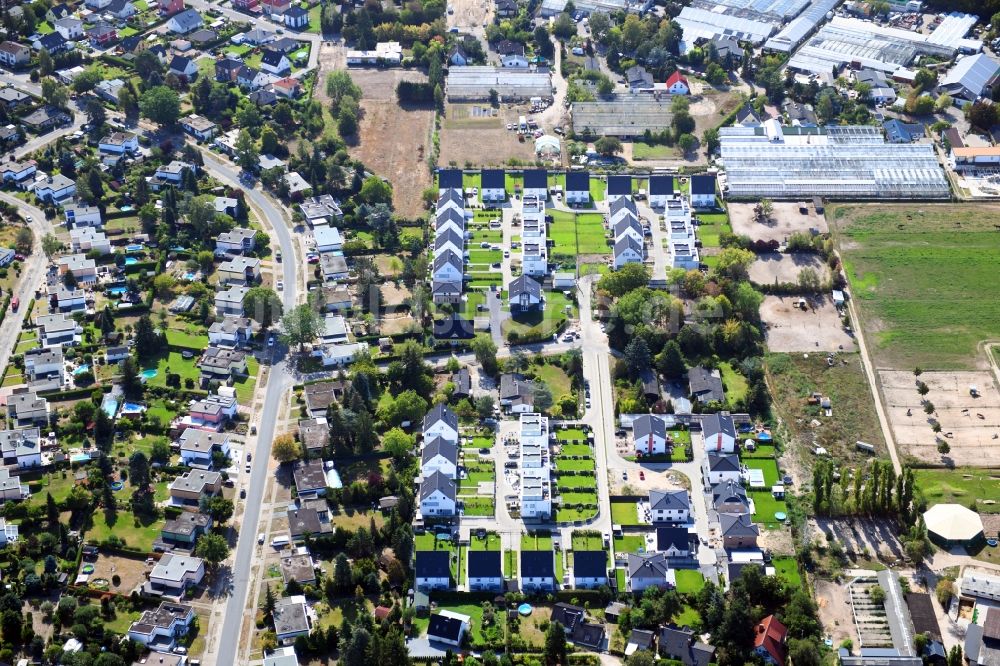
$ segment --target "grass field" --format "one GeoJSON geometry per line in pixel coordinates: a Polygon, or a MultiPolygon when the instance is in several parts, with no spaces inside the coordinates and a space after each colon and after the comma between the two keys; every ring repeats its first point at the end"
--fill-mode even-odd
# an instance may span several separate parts
{"type": "Polygon", "coordinates": [[[704,586],[705,580],[703,575],[698,570],[690,569],[677,569],[675,572],[676,577],[677,591],[682,594],[688,593],[693,594],[699,592],[704,586]]]}
{"type": "Polygon", "coordinates": [[[885,445],[870,391],[858,354],[837,354],[838,361],[830,368],[822,355],[811,354],[807,360],[800,354],[770,354],[765,358],[768,384],[774,397],[773,406],[795,441],[803,445],[811,446],[815,438],[816,445],[824,447],[838,460],[858,459],[867,455],[857,451],[854,443],[859,440],[874,444],[877,452],[885,454],[885,445]],[[821,417],[820,407],[808,405],[806,400],[814,391],[831,398],[834,418],[821,417]],[[812,428],[809,423],[815,418],[822,422],[821,428],[812,428]]]}
{"type": "Polygon", "coordinates": [[[677,156],[677,149],[671,146],[649,144],[641,142],[634,142],[632,146],[634,161],[651,160],[661,160],[672,159],[677,156]]]}
{"type": "Polygon", "coordinates": [[[785,579],[788,583],[794,587],[800,587],[802,583],[801,576],[798,569],[798,563],[794,557],[775,557],[772,561],[778,576],[785,579]]]}
{"type": "Polygon", "coordinates": [[[590,193],[592,201],[598,202],[605,200],[606,191],[607,187],[605,182],[595,177],[591,177],[589,184],[590,193]]]}
{"type": "Polygon", "coordinates": [[[725,388],[726,398],[729,405],[735,405],[744,399],[749,389],[747,380],[728,363],[724,362],[719,364],[720,373],[725,388]]]}
{"type": "Polygon", "coordinates": [[[602,536],[596,535],[590,535],[580,532],[574,532],[572,536],[572,548],[575,552],[576,550],[585,551],[595,551],[604,549],[602,536]]]}
{"type": "Polygon", "coordinates": [[[699,225],[697,229],[697,234],[704,247],[720,247],[720,234],[733,231],[732,230],[726,213],[699,213],[697,216],[699,221],[699,225]]]}
{"type": "Polygon", "coordinates": [[[603,221],[603,215],[598,213],[582,213],[576,214],[564,211],[553,210],[549,212],[553,219],[549,226],[549,237],[554,241],[553,257],[561,261],[575,260],[576,256],[582,254],[608,254],[610,250],[607,243],[603,221]]]}
{"type": "Polygon", "coordinates": [[[594,213],[583,213],[577,215],[576,225],[577,243],[578,254],[609,254],[609,247],[606,240],[602,214],[594,213]]]}
{"type": "Polygon", "coordinates": [[[86,538],[99,543],[105,541],[113,534],[124,541],[129,547],[151,553],[153,542],[159,537],[164,521],[159,519],[149,523],[143,523],[126,511],[119,510],[114,523],[109,525],[104,511],[94,511],[90,517],[91,525],[86,530],[86,538]]]}
{"type": "Polygon", "coordinates": [[[586,440],[586,434],[581,428],[564,428],[557,431],[556,434],[557,440],[561,442],[566,441],[582,441],[586,440]]]}
{"type": "Polygon", "coordinates": [[[535,534],[529,533],[522,535],[521,544],[521,550],[534,551],[541,551],[546,550],[550,551],[553,549],[552,538],[547,534],[535,534]]]}
{"type": "Polygon", "coordinates": [[[775,485],[779,482],[779,474],[777,464],[774,459],[764,459],[756,458],[752,459],[741,460],[741,462],[751,469],[758,469],[763,471],[764,479],[765,484],[769,487],[775,485]]]}
{"type": "Polygon", "coordinates": [[[593,459],[575,459],[561,458],[562,457],[556,459],[556,471],[592,471],[595,467],[593,459]]]}
{"type": "Polygon", "coordinates": [[[680,613],[673,616],[673,620],[676,625],[681,627],[686,626],[691,627],[701,625],[701,619],[700,615],[696,609],[688,605],[684,605],[680,613]]]}
{"type": "Polygon", "coordinates": [[[749,491],[748,496],[753,500],[755,510],[754,514],[755,522],[762,524],[768,529],[778,529],[784,525],[775,519],[775,512],[782,512],[787,515],[788,510],[785,501],[776,499],[768,489],[763,491],[749,491]]]}
{"type": "Polygon", "coordinates": [[[536,365],[532,369],[537,378],[546,383],[551,390],[553,397],[558,401],[561,397],[571,393],[571,379],[561,367],[552,364],[536,365]]]}
{"type": "Polygon", "coordinates": [[[1000,513],[1000,480],[988,470],[969,468],[957,468],[953,470],[943,469],[914,469],[915,490],[926,499],[928,506],[940,503],[956,503],[967,506],[976,499],[978,511],[985,513],[1000,513]]]}
{"type": "Polygon", "coordinates": [[[484,539],[480,538],[474,534],[470,537],[470,550],[475,551],[501,551],[501,543],[499,535],[489,531],[484,539]]]}
{"type": "Polygon", "coordinates": [[[906,369],[919,365],[931,369],[973,369],[979,340],[997,337],[1000,330],[1000,300],[979,286],[991,284],[1000,255],[1000,238],[994,225],[1000,205],[917,205],[837,206],[826,216],[835,221],[845,268],[874,346],[875,365],[906,369]]]}
{"type": "Polygon", "coordinates": [[[646,546],[645,538],[640,535],[625,535],[623,536],[614,538],[614,548],[615,552],[638,553],[645,552],[646,546]]]}
{"type": "Polygon", "coordinates": [[[633,501],[623,501],[611,499],[611,514],[613,524],[626,526],[633,525],[640,525],[636,503],[633,501]]]}

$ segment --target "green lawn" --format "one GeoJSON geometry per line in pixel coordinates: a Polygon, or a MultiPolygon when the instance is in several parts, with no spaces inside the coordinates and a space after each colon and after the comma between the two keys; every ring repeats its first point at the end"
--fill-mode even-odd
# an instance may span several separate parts
{"type": "Polygon", "coordinates": [[[618,591],[622,592],[626,591],[627,587],[627,573],[625,569],[617,568],[615,571],[616,582],[618,591]]]}
{"type": "Polygon", "coordinates": [[[583,504],[590,506],[597,506],[597,497],[596,492],[561,492],[560,496],[564,504],[575,505],[583,504]]]}
{"type": "Polygon", "coordinates": [[[555,364],[548,364],[533,366],[532,370],[538,379],[548,385],[551,390],[553,396],[557,402],[563,396],[571,393],[571,379],[563,369],[555,364]]]}
{"type": "Polygon", "coordinates": [[[674,616],[673,620],[676,625],[681,627],[685,626],[692,627],[701,625],[701,619],[700,615],[696,609],[688,605],[684,605],[680,613],[674,616]]]}
{"type": "Polygon", "coordinates": [[[504,557],[503,572],[506,577],[513,577],[517,575],[518,567],[518,551],[508,550],[504,552],[504,557]]]}
{"type": "Polygon", "coordinates": [[[700,591],[704,586],[705,580],[703,575],[698,570],[690,569],[679,569],[675,571],[677,588],[678,592],[684,594],[694,594],[700,591]]]}
{"type": "Polygon", "coordinates": [[[465,515],[472,516],[491,516],[495,515],[495,502],[493,498],[489,497],[478,497],[460,496],[459,498],[463,504],[463,510],[465,515]]]}
{"type": "Polygon", "coordinates": [[[592,471],[595,467],[593,459],[572,459],[560,457],[556,459],[556,471],[592,471]]]}
{"type": "Polygon", "coordinates": [[[561,450],[561,455],[568,456],[580,456],[584,457],[593,455],[593,451],[591,447],[585,444],[563,444],[561,450]]]}
{"type": "Polygon", "coordinates": [[[558,478],[557,485],[560,489],[567,488],[565,489],[596,488],[596,479],[592,476],[570,475],[563,475],[558,478]]]}
{"type": "Polygon", "coordinates": [[[165,333],[167,344],[171,346],[179,347],[194,350],[200,353],[208,346],[209,342],[208,336],[203,327],[188,327],[188,330],[180,330],[173,328],[168,328],[165,333]]]}
{"type": "Polygon", "coordinates": [[[553,547],[551,535],[545,534],[536,534],[528,533],[522,535],[521,542],[521,550],[534,551],[542,551],[546,550],[551,551],[553,547]]]}
{"type": "Polygon", "coordinates": [[[476,642],[482,641],[484,637],[484,632],[488,633],[492,632],[495,633],[497,638],[502,635],[504,619],[505,615],[501,612],[495,612],[494,626],[489,628],[484,628],[482,624],[483,618],[483,609],[481,605],[475,604],[462,604],[460,605],[439,605],[437,610],[445,610],[466,615],[470,617],[470,632],[472,640],[476,642]]]}
{"type": "Polygon", "coordinates": [[[923,204],[916,205],[838,206],[826,214],[835,221],[846,271],[856,300],[870,333],[869,344],[873,346],[876,366],[910,369],[916,366],[933,369],[972,369],[977,366],[979,341],[997,338],[1000,333],[1000,299],[980,286],[992,284],[1000,257],[1000,237],[995,228],[997,208],[977,205],[923,204]]]}
{"type": "Polygon", "coordinates": [[[46,500],[46,494],[51,494],[55,502],[62,502],[67,498],[75,483],[73,474],[67,469],[65,472],[57,472],[41,475],[37,473],[29,473],[20,476],[21,482],[28,485],[31,495],[28,503],[37,503],[44,504],[46,500]]]}
{"type": "Polygon", "coordinates": [[[785,579],[792,587],[801,587],[802,583],[801,576],[798,569],[798,561],[793,557],[775,557],[772,562],[778,576],[785,579]]]}
{"type": "Polygon", "coordinates": [[[605,182],[599,178],[591,175],[589,186],[591,199],[596,202],[602,201],[604,200],[607,187],[605,182]]]}
{"type": "Polygon", "coordinates": [[[309,17],[308,32],[319,34],[321,31],[321,20],[322,4],[317,4],[309,9],[309,17]]]}
{"type": "Polygon", "coordinates": [[[247,364],[248,374],[236,380],[234,385],[237,398],[241,404],[247,405],[251,401],[256,384],[256,380],[258,375],[259,363],[254,357],[250,356],[247,359],[247,364]]]}
{"type": "Polygon", "coordinates": [[[754,514],[755,522],[762,524],[768,529],[778,529],[784,525],[778,522],[774,517],[776,512],[782,512],[787,515],[788,510],[785,501],[776,499],[768,489],[764,491],[749,491],[748,496],[753,500],[755,510],[754,514]]]}
{"type": "Polygon", "coordinates": [[[36,24],[35,29],[38,34],[43,36],[54,32],[54,27],[47,21],[42,21],[36,24]]]}
{"type": "Polygon", "coordinates": [[[611,499],[611,514],[613,524],[627,526],[640,525],[636,503],[633,501],[627,501],[611,499]]]}
{"type": "Polygon", "coordinates": [[[645,552],[646,548],[645,538],[640,535],[630,534],[614,538],[614,551],[617,553],[640,553],[645,552]]]}
{"type": "Polygon", "coordinates": [[[727,213],[698,213],[697,216],[699,223],[697,230],[698,239],[701,240],[704,247],[720,247],[720,235],[725,232],[732,232],[727,213]]]}
{"type": "Polygon", "coordinates": [[[968,507],[974,500],[977,505],[977,510],[984,513],[1000,513],[1000,478],[988,470],[969,468],[957,468],[953,470],[943,469],[914,469],[914,484],[917,493],[923,496],[929,506],[940,503],[957,503],[968,507]]]}
{"type": "Polygon", "coordinates": [[[765,485],[769,488],[779,483],[780,477],[776,461],[772,459],[753,458],[740,461],[751,469],[758,469],[763,471],[765,485]]]}
{"type": "Polygon", "coordinates": [[[603,543],[603,539],[600,535],[592,534],[586,534],[582,532],[575,532],[572,534],[571,545],[573,551],[595,551],[604,549],[603,543]]]}
{"type": "Polygon", "coordinates": [[[556,434],[557,440],[561,442],[568,441],[586,441],[586,434],[581,428],[564,428],[557,431],[556,434]]]}
{"type": "Polygon", "coordinates": [[[747,380],[727,362],[723,362],[719,364],[721,376],[725,389],[726,399],[729,405],[734,405],[739,403],[746,397],[749,387],[747,380]]]}
{"type": "Polygon", "coordinates": [[[470,538],[470,550],[475,551],[501,551],[501,541],[499,535],[492,532],[488,532],[485,539],[480,538],[474,534],[470,538]]]}
{"type": "Polygon", "coordinates": [[[576,223],[577,247],[579,254],[608,254],[610,250],[605,234],[602,214],[596,213],[582,213],[577,215],[576,223]]]}
{"type": "Polygon", "coordinates": [[[677,149],[671,146],[661,145],[654,145],[641,142],[633,142],[633,159],[637,161],[648,160],[658,160],[673,159],[677,154],[677,149]]]}
{"type": "Polygon", "coordinates": [[[198,77],[204,77],[213,78],[215,70],[215,61],[211,58],[201,58],[195,61],[195,63],[198,69],[198,77]]]}
{"type": "Polygon", "coordinates": [[[112,534],[121,539],[130,547],[151,553],[153,542],[159,537],[164,521],[160,520],[145,524],[126,511],[118,511],[115,522],[109,526],[104,511],[100,510],[93,512],[90,516],[91,525],[85,529],[85,538],[99,543],[109,538],[112,534]]]}

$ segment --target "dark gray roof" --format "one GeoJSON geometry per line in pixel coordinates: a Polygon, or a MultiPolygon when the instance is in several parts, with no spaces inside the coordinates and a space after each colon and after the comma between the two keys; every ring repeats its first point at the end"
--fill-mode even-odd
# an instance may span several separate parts
{"type": "Polygon", "coordinates": [[[505,189],[505,171],[498,169],[483,169],[481,172],[481,189],[505,189]]]}
{"type": "Polygon", "coordinates": [[[654,632],[648,630],[638,629],[633,629],[627,642],[629,644],[636,644],[640,650],[651,650],[653,647],[655,636],[654,632]]]}
{"type": "Polygon", "coordinates": [[[648,414],[644,414],[635,418],[632,423],[633,431],[633,435],[635,439],[646,437],[651,434],[665,438],[666,436],[666,425],[663,419],[657,416],[648,414]]]}
{"type": "Polygon", "coordinates": [[[469,578],[502,578],[501,559],[501,555],[500,551],[468,551],[468,574],[469,578]]]}
{"type": "Polygon", "coordinates": [[[690,395],[698,396],[701,401],[718,401],[720,402],[724,400],[724,389],[721,377],[715,375],[713,371],[702,366],[696,366],[689,369],[688,374],[690,395]]]}
{"type": "Polygon", "coordinates": [[[530,551],[522,550],[520,554],[520,574],[522,578],[554,578],[554,560],[552,551],[530,551]]]}
{"type": "Polygon", "coordinates": [[[506,400],[533,395],[530,383],[524,376],[517,373],[506,373],[501,375],[500,390],[500,400],[506,400]]]}
{"type": "Polygon", "coordinates": [[[474,323],[470,320],[457,314],[453,313],[442,318],[434,320],[433,325],[433,336],[438,339],[447,339],[451,340],[468,339],[473,338],[475,334],[474,327],[474,323]]]}
{"type": "Polygon", "coordinates": [[[451,207],[450,207],[437,211],[436,220],[436,230],[439,231],[447,222],[453,222],[457,224],[459,228],[464,230],[465,226],[465,219],[463,214],[451,207]]]}
{"type": "Polygon", "coordinates": [[[714,452],[709,452],[707,457],[709,470],[714,471],[723,472],[740,470],[740,463],[737,454],[722,454],[714,452]]]}
{"type": "Polygon", "coordinates": [[[696,175],[691,177],[690,183],[691,187],[691,194],[696,194],[706,195],[715,193],[715,176],[709,175],[696,175]]]}
{"type": "Polygon", "coordinates": [[[176,55],[171,61],[169,67],[170,70],[182,72],[185,71],[190,63],[190,59],[184,56],[176,55]]]}
{"type": "Polygon", "coordinates": [[[674,176],[666,175],[655,175],[649,177],[649,195],[673,195],[675,188],[674,176]]]}
{"type": "Polygon", "coordinates": [[[641,256],[643,252],[643,246],[640,242],[630,235],[628,235],[623,237],[615,243],[614,250],[615,257],[629,249],[633,250],[641,256]]]}
{"type": "Polygon", "coordinates": [[[464,268],[464,263],[462,258],[453,251],[449,250],[444,252],[443,252],[435,258],[433,269],[436,271],[448,264],[455,266],[459,272],[462,272],[464,268]]]}
{"type": "Polygon", "coordinates": [[[546,169],[533,169],[523,171],[523,189],[544,189],[548,188],[547,173],[546,169]]]}
{"type": "Polygon", "coordinates": [[[536,298],[541,298],[541,285],[534,279],[526,275],[521,275],[510,283],[509,288],[509,294],[511,299],[516,299],[522,294],[527,294],[536,298]]]}
{"type": "Polygon", "coordinates": [[[567,172],[566,177],[566,192],[577,191],[589,192],[589,182],[590,178],[589,171],[584,171],[572,170],[567,172]]]}
{"type": "Polygon", "coordinates": [[[462,248],[464,243],[463,237],[451,228],[448,228],[438,233],[435,242],[435,249],[439,249],[449,243],[452,243],[455,247],[462,248]]]}
{"type": "Polygon", "coordinates": [[[716,414],[709,414],[703,416],[701,420],[702,430],[705,438],[722,433],[726,434],[736,439],[736,431],[734,422],[731,416],[716,414]]]}
{"type": "Polygon", "coordinates": [[[439,421],[443,420],[454,430],[458,430],[458,416],[444,404],[438,403],[426,415],[423,422],[423,429],[426,430],[439,421]]]}
{"type": "Polygon", "coordinates": [[[444,193],[438,198],[436,206],[440,211],[448,202],[453,202],[462,207],[464,207],[464,199],[459,188],[450,188],[445,188],[444,193]]]}
{"type": "Polygon", "coordinates": [[[649,493],[649,499],[651,510],[690,510],[690,497],[687,490],[662,491],[658,490],[651,490],[649,493]]]}
{"type": "Polygon", "coordinates": [[[639,236],[643,235],[642,227],[637,218],[631,216],[627,216],[620,220],[619,220],[614,229],[614,236],[618,237],[630,230],[636,231],[639,236]]]}
{"type": "Polygon", "coordinates": [[[458,640],[462,630],[462,621],[452,617],[436,614],[431,616],[428,626],[428,638],[432,640],[436,638],[455,642],[458,640]]]}
{"type": "Polygon", "coordinates": [[[292,598],[287,598],[278,600],[273,613],[273,620],[276,633],[280,635],[289,633],[309,631],[309,623],[304,604],[292,598]]]}
{"type": "Polygon", "coordinates": [[[434,471],[429,477],[424,478],[420,488],[420,499],[423,500],[430,496],[436,490],[440,491],[449,499],[454,500],[456,495],[456,489],[454,481],[439,472],[434,471]]]}
{"type": "Polygon", "coordinates": [[[607,193],[609,196],[616,195],[632,195],[632,180],[631,176],[623,175],[613,175],[608,177],[607,184],[607,193]]]}
{"type": "Polygon", "coordinates": [[[575,577],[590,578],[598,578],[607,576],[608,563],[608,557],[606,552],[602,550],[594,551],[579,551],[573,550],[573,572],[575,577]]]}
{"type": "Polygon", "coordinates": [[[692,543],[694,538],[685,527],[661,527],[656,529],[657,551],[665,551],[672,547],[678,550],[687,551],[693,550],[692,543]]]}
{"type": "Polygon", "coordinates": [[[739,484],[731,480],[717,484],[712,488],[713,502],[714,507],[719,510],[725,505],[739,504],[748,507],[749,505],[745,489],[739,484]]]}
{"type": "Polygon", "coordinates": [[[438,172],[438,181],[439,189],[452,188],[461,189],[463,186],[463,174],[461,169],[440,169],[438,172]]]}
{"type": "Polygon", "coordinates": [[[456,281],[438,280],[434,280],[432,286],[432,292],[436,295],[454,295],[461,294],[462,290],[462,283],[456,281]]]}
{"type": "Polygon", "coordinates": [[[262,64],[265,64],[274,67],[276,67],[280,65],[283,55],[281,52],[272,50],[265,50],[261,59],[262,64]]]}
{"type": "Polygon", "coordinates": [[[461,367],[452,377],[452,381],[455,386],[454,395],[459,396],[466,396],[470,394],[471,390],[471,375],[467,367],[461,367]]]}
{"type": "Polygon", "coordinates": [[[695,640],[694,632],[686,628],[681,629],[674,626],[666,626],[661,629],[659,637],[659,650],[662,655],[679,660],[686,666],[708,666],[714,655],[715,648],[695,640]]]}
{"type": "Polygon", "coordinates": [[[633,199],[623,197],[612,201],[609,207],[609,212],[611,216],[616,214],[623,209],[627,210],[637,217],[638,217],[638,209],[633,199]]]}
{"type": "Polygon", "coordinates": [[[304,9],[299,5],[293,4],[285,13],[286,16],[290,16],[294,18],[300,17],[308,15],[308,10],[304,9]]]}
{"type": "Polygon", "coordinates": [[[426,444],[422,451],[422,463],[427,463],[435,457],[440,455],[453,464],[457,464],[458,458],[458,447],[451,442],[440,437],[435,437],[426,444]]]}
{"type": "Polygon", "coordinates": [[[741,514],[721,513],[719,516],[721,533],[725,536],[737,537],[748,536],[759,536],[760,531],[758,526],[752,523],[750,516],[745,513],[741,514]]]}
{"type": "Polygon", "coordinates": [[[415,557],[415,564],[414,571],[416,576],[420,578],[450,578],[450,550],[437,550],[435,551],[417,551],[415,557]]]}
{"type": "Polygon", "coordinates": [[[638,576],[644,578],[653,577],[665,579],[670,568],[663,553],[651,553],[639,554],[629,553],[627,567],[628,575],[630,578],[638,576]]]}

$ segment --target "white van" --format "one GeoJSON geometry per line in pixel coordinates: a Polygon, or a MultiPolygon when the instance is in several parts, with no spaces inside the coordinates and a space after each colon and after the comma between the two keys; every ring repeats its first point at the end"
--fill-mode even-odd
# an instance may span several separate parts
{"type": "Polygon", "coordinates": [[[290,544],[290,537],[286,535],[280,535],[272,538],[271,542],[271,546],[276,549],[280,550],[286,547],[290,544]]]}

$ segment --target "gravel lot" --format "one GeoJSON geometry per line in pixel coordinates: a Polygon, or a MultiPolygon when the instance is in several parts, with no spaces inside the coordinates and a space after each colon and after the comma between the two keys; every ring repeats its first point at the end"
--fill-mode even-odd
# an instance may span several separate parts
{"type": "Polygon", "coordinates": [[[728,205],[731,225],[735,234],[748,236],[753,240],[777,240],[782,243],[794,232],[810,232],[816,234],[828,234],[829,228],[824,215],[817,215],[811,203],[808,206],[808,214],[804,215],[799,211],[799,202],[774,202],[771,218],[767,224],[757,223],[754,219],[753,211],[755,203],[732,203],[728,205]]]}
{"type": "Polygon", "coordinates": [[[828,277],[829,272],[828,268],[818,255],[798,253],[794,254],[767,253],[759,255],[755,262],[750,266],[749,273],[751,281],[757,284],[771,284],[775,282],[797,282],[799,274],[804,268],[811,268],[815,270],[822,281],[828,277]]]}
{"type": "Polygon", "coordinates": [[[769,350],[776,352],[813,352],[856,351],[854,339],[844,331],[837,311],[830,296],[807,299],[807,308],[805,312],[794,307],[798,297],[766,296],[761,307],[761,317],[767,328],[766,339],[769,350]]]}

